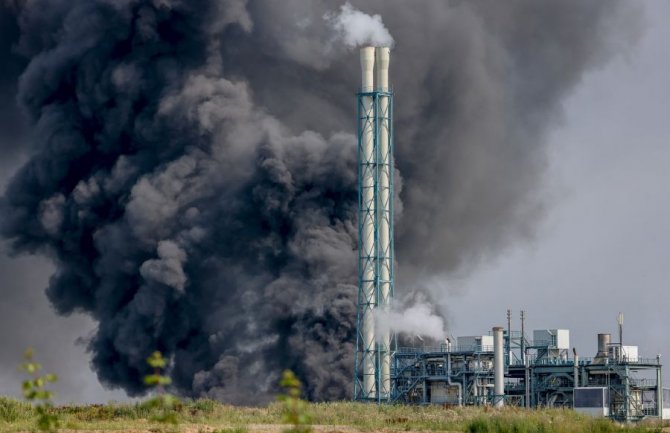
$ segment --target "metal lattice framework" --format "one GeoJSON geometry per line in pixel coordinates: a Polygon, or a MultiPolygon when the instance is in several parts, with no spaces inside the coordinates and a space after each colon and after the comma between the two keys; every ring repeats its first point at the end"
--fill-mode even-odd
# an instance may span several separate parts
{"type": "Polygon", "coordinates": [[[396,345],[395,336],[391,334],[374,337],[374,313],[377,308],[389,308],[394,291],[393,190],[393,92],[376,90],[358,93],[358,184],[359,198],[358,237],[359,264],[356,350],[354,388],[354,399],[380,402],[391,400],[390,368],[396,345]]]}

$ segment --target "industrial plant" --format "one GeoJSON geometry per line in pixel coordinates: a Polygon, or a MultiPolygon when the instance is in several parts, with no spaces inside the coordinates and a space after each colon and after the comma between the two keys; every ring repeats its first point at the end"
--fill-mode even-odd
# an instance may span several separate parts
{"type": "Polygon", "coordinates": [[[570,350],[570,334],[568,329],[537,329],[529,335],[522,331],[494,327],[491,332],[483,335],[458,337],[453,343],[449,340],[436,347],[398,347],[393,354],[391,401],[418,404],[518,406],[523,407],[568,407],[594,416],[607,417],[620,421],[635,421],[650,417],[667,418],[670,405],[670,390],[662,388],[662,368],[659,356],[648,358],[639,357],[637,346],[623,345],[621,340],[612,343],[611,334],[598,334],[592,357],[580,357],[574,349],[570,350]]]}
{"type": "Polygon", "coordinates": [[[591,357],[580,356],[570,345],[570,332],[566,329],[537,329],[527,334],[522,311],[520,331],[512,330],[511,313],[507,311],[507,328],[497,326],[482,335],[451,337],[434,347],[398,347],[396,336],[389,332],[376,336],[375,312],[389,310],[394,292],[393,198],[393,93],[389,83],[390,48],[366,46],[360,49],[362,85],[357,97],[358,117],[359,265],[354,400],[384,403],[496,406],[512,405],[522,407],[568,407],[580,412],[625,422],[641,420],[648,417],[670,418],[670,389],[663,389],[660,354],[650,358],[639,356],[637,346],[623,344],[623,315],[619,315],[619,339],[613,342],[610,334],[598,334],[591,357]]]}

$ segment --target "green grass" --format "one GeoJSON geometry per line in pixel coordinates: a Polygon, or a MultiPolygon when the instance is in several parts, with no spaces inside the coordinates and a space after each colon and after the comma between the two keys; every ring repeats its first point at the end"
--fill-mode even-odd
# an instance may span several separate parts
{"type": "MultiPolygon", "coordinates": [[[[623,426],[603,420],[586,417],[569,410],[550,409],[532,410],[509,408],[498,410],[470,407],[445,409],[437,406],[422,407],[416,406],[381,406],[348,402],[314,403],[307,406],[315,426],[347,426],[361,432],[441,431],[479,433],[600,433],[617,432],[630,433],[657,432],[661,430],[651,425],[623,426]]],[[[179,426],[167,426],[151,421],[153,416],[152,409],[141,403],[76,406],[69,405],[56,407],[52,410],[59,416],[63,429],[78,431],[112,431],[133,430],[133,433],[146,432],[152,433],[180,431],[190,433],[206,432],[211,433],[250,433],[264,430],[253,425],[281,425],[281,405],[275,403],[265,407],[235,407],[208,400],[198,400],[178,405],[179,426]]],[[[25,432],[33,430],[36,414],[30,405],[16,400],[0,397],[0,432],[25,432]]]]}
{"type": "Polygon", "coordinates": [[[522,410],[510,408],[504,411],[487,416],[479,415],[466,423],[465,428],[466,433],[599,433],[622,432],[631,433],[654,432],[661,432],[662,428],[651,425],[630,425],[626,426],[614,423],[605,419],[598,419],[580,415],[571,410],[556,410],[552,409],[538,410],[522,410]]]}
{"type": "Polygon", "coordinates": [[[0,422],[7,423],[14,423],[27,416],[33,416],[32,406],[30,404],[11,399],[4,398],[0,397],[0,422]]]}
{"type": "Polygon", "coordinates": [[[247,433],[249,429],[245,426],[240,426],[236,427],[225,428],[218,430],[216,430],[212,433],[247,433]]]}

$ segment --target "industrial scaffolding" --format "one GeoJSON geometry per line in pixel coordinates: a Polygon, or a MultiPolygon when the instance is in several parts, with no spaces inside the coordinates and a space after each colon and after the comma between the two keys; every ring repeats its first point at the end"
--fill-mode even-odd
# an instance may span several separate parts
{"type": "MultiPolygon", "coordinates": [[[[601,412],[589,411],[578,400],[576,409],[622,422],[638,421],[647,418],[663,418],[664,408],[667,416],[670,410],[668,398],[670,390],[662,388],[662,367],[659,356],[653,359],[641,358],[635,354],[627,357],[621,343],[609,343],[609,338],[601,342],[601,338],[610,334],[599,334],[598,354],[592,358],[577,357],[576,352],[570,353],[549,330],[540,330],[552,338],[529,340],[525,334],[507,329],[504,335],[505,366],[504,373],[504,401],[506,405],[534,408],[541,407],[575,407],[575,398],[590,392],[602,392],[601,412]]],[[[493,405],[495,400],[494,385],[494,347],[487,344],[463,345],[444,344],[434,347],[397,348],[392,373],[393,390],[392,401],[413,404],[468,405],[493,405]]]]}
{"type": "Polygon", "coordinates": [[[359,195],[358,236],[359,266],[356,347],[354,382],[354,399],[362,401],[389,401],[391,397],[391,364],[395,350],[395,337],[390,331],[380,336],[375,333],[375,314],[377,309],[388,310],[394,293],[393,200],[394,196],[393,181],[393,94],[388,85],[388,69],[389,49],[366,47],[361,50],[361,60],[363,68],[363,83],[361,92],[357,94],[358,128],[358,187],[359,195]],[[372,72],[375,63],[377,71],[377,84],[373,85],[372,72]]]}

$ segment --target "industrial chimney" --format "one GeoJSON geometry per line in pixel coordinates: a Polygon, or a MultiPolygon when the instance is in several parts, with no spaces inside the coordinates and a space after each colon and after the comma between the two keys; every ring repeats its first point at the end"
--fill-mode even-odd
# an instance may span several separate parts
{"type": "MultiPolygon", "coordinates": [[[[370,398],[376,398],[376,389],[374,319],[372,312],[375,306],[375,262],[374,258],[376,254],[375,235],[375,219],[376,209],[374,196],[375,188],[374,149],[374,123],[368,121],[367,117],[373,113],[373,98],[361,98],[360,104],[365,119],[361,121],[359,137],[359,157],[361,166],[359,170],[359,238],[359,255],[361,259],[359,263],[359,290],[364,298],[359,301],[359,309],[363,309],[360,320],[362,326],[363,352],[362,360],[363,366],[363,393],[370,398]]],[[[362,77],[361,92],[369,92],[373,90],[374,64],[375,51],[374,47],[365,47],[360,50],[362,77]]]]}
{"type": "Polygon", "coordinates": [[[494,390],[493,405],[496,407],[504,407],[504,346],[503,327],[494,327],[492,330],[494,341],[494,390]]]}
{"type": "MultiPolygon", "coordinates": [[[[391,192],[392,161],[390,137],[390,124],[388,115],[389,97],[381,95],[381,92],[388,92],[389,88],[388,82],[390,57],[390,47],[377,47],[375,51],[376,57],[376,72],[377,76],[376,89],[380,92],[377,117],[378,121],[378,180],[379,184],[378,188],[379,194],[378,206],[379,222],[379,281],[380,303],[382,308],[389,309],[391,294],[392,263],[391,256],[391,235],[392,208],[391,203],[393,196],[391,192]]],[[[388,397],[391,389],[390,378],[391,355],[390,350],[390,335],[388,332],[381,337],[382,353],[380,357],[381,367],[381,374],[380,393],[382,397],[388,397]]]]}
{"type": "Polygon", "coordinates": [[[359,234],[359,283],[355,377],[355,399],[385,401],[391,399],[391,359],[393,355],[394,338],[389,332],[379,336],[375,335],[374,313],[377,308],[388,309],[393,295],[394,278],[393,259],[393,171],[392,94],[389,88],[389,77],[390,49],[386,47],[375,47],[367,46],[360,49],[361,71],[362,75],[361,90],[358,96],[358,126],[359,234]]]}

